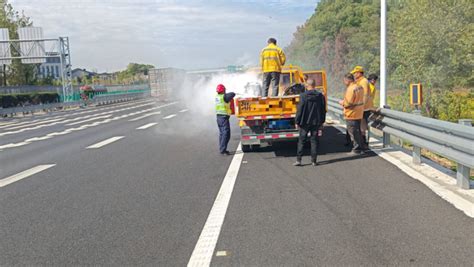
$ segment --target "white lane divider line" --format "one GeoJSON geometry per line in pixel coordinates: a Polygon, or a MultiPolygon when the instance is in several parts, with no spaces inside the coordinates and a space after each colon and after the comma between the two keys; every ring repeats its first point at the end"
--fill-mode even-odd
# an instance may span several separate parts
{"type": "Polygon", "coordinates": [[[222,226],[231,197],[235,183],[241,164],[244,155],[241,150],[241,145],[240,143],[233,158],[226,175],[223,181],[214,203],[192,254],[187,266],[189,267],[200,266],[210,266],[210,265],[222,226]]]}
{"type": "Polygon", "coordinates": [[[187,110],[189,109],[184,109],[178,112],[182,113],[189,111],[187,110]]]}
{"type": "Polygon", "coordinates": [[[158,124],[159,123],[150,123],[146,124],[135,129],[142,130],[149,128],[158,124]]]}
{"type": "Polygon", "coordinates": [[[123,136],[115,136],[117,137],[113,137],[100,142],[86,147],[86,149],[95,149],[100,148],[107,145],[117,141],[125,137],[123,136]]]}
{"type": "Polygon", "coordinates": [[[66,126],[71,126],[87,122],[100,119],[108,118],[112,116],[112,114],[108,114],[110,115],[107,115],[96,117],[91,118],[84,120],[66,124],[66,126]]]}
{"type": "MultiPolygon", "coordinates": [[[[40,122],[32,124],[25,122],[26,124],[21,126],[11,127],[7,129],[9,132],[4,132],[0,133],[0,136],[18,133],[42,128],[65,123],[73,122],[89,118],[92,116],[96,117],[102,115],[115,113],[127,110],[136,109],[140,107],[149,106],[154,104],[149,102],[148,104],[138,105],[133,106],[119,109],[115,109],[108,111],[91,115],[81,116],[83,117],[77,117],[70,119],[63,120],[58,118],[53,120],[44,120],[40,122]],[[15,131],[9,131],[14,129],[15,131]],[[20,129],[16,131],[15,129],[20,129]]],[[[85,111],[82,113],[90,113],[90,111],[85,111]]],[[[67,115],[63,116],[64,117],[67,115]]]]}
{"type": "Polygon", "coordinates": [[[0,187],[3,187],[10,184],[35,174],[43,171],[52,167],[56,165],[57,164],[47,164],[45,165],[39,165],[14,175],[1,179],[0,180],[0,187]]]}
{"type": "Polygon", "coordinates": [[[56,132],[50,133],[44,136],[30,138],[22,142],[16,143],[12,143],[0,145],[0,151],[3,151],[5,149],[14,148],[30,144],[35,141],[39,141],[46,140],[52,137],[67,134],[78,131],[86,129],[114,121],[144,113],[153,110],[159,109],[168,106],[173,105],[179,102],[173,102],[167,104],[156,107],[150,108],[119,116],[111,118],[106,119],[101,121],[97,121],[93,123],[82,125],[78,127],[66,129],[60,132],[56,132]]]}
{"type": "Polygon", "coordinates": [[[177,114],[173,114],[168,116],[167,116],[163,118],[165,120],[170,119],[177,116],[177,114]]]}
{"type": "Polygon", "coordinates": [[[161,114],[161,111],[157,111],[159,112],[154,112],[143,115],[129,120],[130,122],[140,120],[146,118],[150,116],[161,114]]]}

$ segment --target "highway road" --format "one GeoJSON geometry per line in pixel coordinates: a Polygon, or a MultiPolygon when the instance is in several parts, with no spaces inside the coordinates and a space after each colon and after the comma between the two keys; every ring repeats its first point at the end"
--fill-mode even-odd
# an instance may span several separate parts
{"type": "MultiPolygon", "coordinates": [[[[336,128],[326,127],[320,149],[319,166],[294,167],[295,143],[278,144],[250,153],[221,156],[217,148],[217,127],[213,116],[199,116],[196,108],[180,102],[157,102],[151,99],[135,101],[19,119],[0,121],[0,265],[125,265],[178,266],[208,264],[215,266],[416,265],[472,266],[474,246],[474,221],[435,194],[419,182],[409,177],[390,163],[373,154],[360,157],[347,156],[343,136],[336,128]]],[[[230,150],[236,151],[239,144],[238,126],[234,120],[230,150]]]]}

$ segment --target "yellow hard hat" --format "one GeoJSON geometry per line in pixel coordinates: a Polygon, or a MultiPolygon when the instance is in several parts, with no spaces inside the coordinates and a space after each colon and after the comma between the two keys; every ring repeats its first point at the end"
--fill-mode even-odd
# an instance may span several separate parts
{"type": "Polygon", "coordinates": [[[351,72],[351,74],[357,73],[358,72],[362,72],[363,74],[364,70],[362,66],[356,66],[351,72]]]}

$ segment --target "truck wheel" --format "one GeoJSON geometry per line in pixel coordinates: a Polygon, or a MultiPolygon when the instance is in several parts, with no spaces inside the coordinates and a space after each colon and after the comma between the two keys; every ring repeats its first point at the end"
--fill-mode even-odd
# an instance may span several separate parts
{"type": "Polygon", "coordinates": [[[250,152],[251,150],[251,146],[249,145],[242,145],[242,150],[245,154],[245,152],[250,152]]]}

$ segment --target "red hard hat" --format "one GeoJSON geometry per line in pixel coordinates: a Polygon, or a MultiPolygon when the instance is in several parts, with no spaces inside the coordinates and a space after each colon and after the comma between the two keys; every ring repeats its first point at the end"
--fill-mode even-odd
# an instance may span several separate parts
{"type": "Polygon", "coordinates": [[[218,86],[217,84],[216,92],[219,94],[225,93],[226,88],[225,87],[223,84],[219,84],[218,86]]]}

